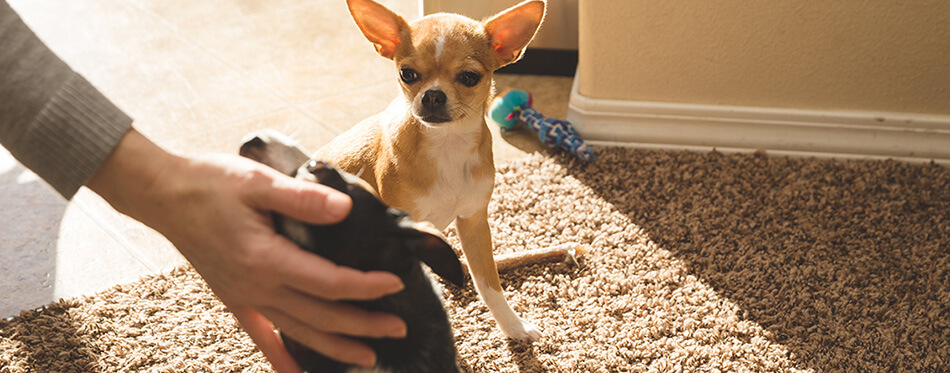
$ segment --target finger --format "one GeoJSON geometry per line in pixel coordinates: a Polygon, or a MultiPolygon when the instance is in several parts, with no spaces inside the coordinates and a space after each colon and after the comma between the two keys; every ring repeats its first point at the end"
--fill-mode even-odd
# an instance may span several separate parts
{"type": "Polygon", "coordinates": [[[298,180],[275,172],[275,177],[270,186],[255,191],[251,197],[256,201],[257,207],[265,210],[274,211],[298,220],[313,224],[332,224],[340,221],[347,216],[352,206],[352,201],[349,196],[324,185],[298,180]]]}
{"type": "Polygon", "coordinates": [[[327,357],[340,362],[370,367],[374,366],[376,361],[376,354],[370,347],[355,340],[334,334],[317,331],[293,318],[279,311],[272,309],[264,309],[264,315],[278,326],[282,333],[313,350],[327,357]]]}
{"type": "Polygon", "coordinates": [[[268,258],[273,261],[271,266],[284,278],[283,283],[306,294],[329,300],[370,300],[401,291],[404,287],[399,277],[391,273],[382,271],[364,272],[351,268],[338,265],[322,257],[303,250],[282,236],[274,236],[277,241],[272,247],[271,254],[268,258]]]}
{"type": "Polygon", "coordinates": [[[273,329],[271,322],[262,315],[248,308],[242,307],[234,307],[231,311],[250,337],[258,347],[268,360],[276,371],[283,373],[289,372],[294,373],[298,373],[302,372],[301,368],[287,351],[279,337],[273,329]]]}
{"type": "Polygon", "coordinates": [[[285,289],[277,294],[278,303],[273,307],[278,307],[284,313],[307,325],[311,328],[325,332],[352,336],[376,338],[390,337],[395,338],[404,338],[406,334],[406,324],[402,319],[394,315],[386,313],[369,311],[342,303],[325,301],[308,296],[292,289],[285,289]]]}

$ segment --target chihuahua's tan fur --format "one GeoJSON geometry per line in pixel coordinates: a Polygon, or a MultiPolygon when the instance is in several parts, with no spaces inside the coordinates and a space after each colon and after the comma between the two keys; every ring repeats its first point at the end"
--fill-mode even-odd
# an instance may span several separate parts
{"type": "Polygon", "coordinates": [[[537,340],[541,334],[537,327],[517,316],[504,297],[492,253],[493,245],[487,218],[487,208],[492,192],[495,172],[492,154],[492,140],[485,116],[493,91],[493,72],[499,68],[518,60],[536,32],[544,16],[546,3],[539,0],[525,1],[482,22],[452,14],[434,14],[408,23],[400,16],[372,0],[347,0],[350,12],[365,37],[372,42],[380,55],[394,61],[403,95],[395,99],[386,110],[361,122],[315,153],[314,158],[326,160],[348,172],[359,175],[377,190],[382,199],[389,205],[409,212],[413,219],[432,222],[440,231],[455,221],[467,262],[477,290],[507,337],[524,341],[537,340]]]}

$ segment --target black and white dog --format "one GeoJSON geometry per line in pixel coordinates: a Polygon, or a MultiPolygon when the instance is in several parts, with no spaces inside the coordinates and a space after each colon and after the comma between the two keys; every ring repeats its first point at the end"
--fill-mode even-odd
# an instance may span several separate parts
{"type": "Polygon", "coordinates": [[[435,273],[455,285],[462,286],[465,281],[463,269],[455,252],[431,226],[413,221],[406,213],[385,206],[365,182],[326,163],[310,159],[303,150],[287,137],[275,131],[267,130],[248,135],[238,154],[267,165],[296,178],[321,183],[349,195],[353,201],[352,210],[346,219],[336,224],[323,226],[306,224],[277,214],[273,217],[276,231],[290,239],[304,249],[341,265],[365,271],[389,271],[400,277],[405,286],[404,291],[371,301],[354,301],[349,303],[365,309],[390,313],[403,319],[407,325],[407,337],[403,339],[360,339],[376,351],[378,366],[368,369],[339,363],[309,349],[289,338],[282,336],[287,349],[306,372],[391,372],[396,373],[459,372],[453,335],[447,315],[431,280],[424,272],[419,262],[425,262],[435,273]]]}

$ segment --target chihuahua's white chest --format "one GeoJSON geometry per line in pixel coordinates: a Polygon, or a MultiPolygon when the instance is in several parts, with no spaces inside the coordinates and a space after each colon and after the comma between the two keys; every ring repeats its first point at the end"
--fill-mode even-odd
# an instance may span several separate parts
{"type": "MultiPolygon", "coordinates": [[[[431,222],[440,230],[444,229],[457,217],[468,217],[484,207],[492,192],[493,180],[486,177],[477,179],[472,177],[472,169],[480,165],[483,161],[475,148],[477,138],[472,131],[454,131],[440,127],[428,134],[432,145],[423,150],[436,162],[437,175],[431,189],[417,200],[416,209],[419,219],[431,222]]],[[[478,130],[478,126],[471,126],[478,130]]]]}

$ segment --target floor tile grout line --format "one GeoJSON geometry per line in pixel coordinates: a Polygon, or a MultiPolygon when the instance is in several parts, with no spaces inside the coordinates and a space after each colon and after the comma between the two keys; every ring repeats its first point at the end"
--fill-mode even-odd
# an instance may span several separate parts
{"type": "Polygon", "coordinates": [[[335,137],[342,133],[342,132],[334,128],[328,124],[316,118],[313,114],[306,110],[298,107],[297,110],[303,115],[320,126],[335,137]]]}
{"type": "Polygon", "coordinates": [[[310,99],[298,102],[299,105],[309,105],[340,97],[378,86],[388,85],[392,83],[392,81],[388,79],[378,81],[343,89],[323,97],[310,99]]]}
{"type": "MultiPolygon", "coordinates": [[[[229,60],[209,46],[194,39],[186,35],[179,27],[160,15],[151,10],[144,8],[138,4],[130,3],[129,5],[135,8],[160,22],[176,37],[185,43],[200,50],[226,66],[239,72],[239,75],[255,86],[262,88],[264,92],[269,94],[285,104],[293,104],[292,100],[278,89],[254,77],[245,69],[229,60]]],[[[278,9],[289,8],[290,4],[283,7],[278,7],[278,9]]]]}
{"type": "MultiPolygon", "coordinates": [[[[193,132],[187,139],[198,138],[211,135],[231,128],[232,127],[245,122],[260,120],[287,111],[295,111],[322,126],[326,128],[325,124],[313,118],[306,113],[297,105],[283,105],[276,108],[262,111],[240,117],[212,123],[205,129],[193,132]]],[[[172,140],[176,142],[185,140],[172,140]]]]}
{"type": "MultiPolygon", "coordinates": [[[[85,215],[89,216],[92,221],[104,231],[135,259],[143,265],[149,270],[149,274],[140,274],[143,276],[160,272],[162,267],[142,254],[138,245],[131,242],[122,235],[115,231],[114,227],[110,224],[106,224],[94,211],[91,211],[91,206],[87,206],[85,201],[79,200],[74,202],[77,206],[85,215]]],[[[117,213],[119,212],[106,210],[105,213],[117,213]]]]}
{"type": "Polygon", "coordinates": [[[324,128],[335,135],[342,133],[337,128],[321,119],[315,114],[306,108],[307,105],[311,105],[357,92],[391,83],[387,80],[362,85],[347,89],[341,91],[325,97],[309,100],[297,102],[288,102],[281,106],[271,109],[261,111],[243,116],[210,123],[208,128],[200,131],[195,131],[190,138],[205,136],[244,122],[256,120],[260,119],[289,110],[295,111],[324,128]]]}
{"type": "Polygon", "coordinates": [[[300,113],[309,119],[322,127],[327,130],[335,136],[342,133],[332,126],[317,118],[317,116],[304,108],[301,104],[297,104],[299,105],[295,105],[295,109],[300,113]]]}
{"type": "MultiPolygon", "coordinates": [[[[380,86],[391,82],[387,81],[380,81],[345,90],[326,97],[296,103],[295,107],[302,113],[310,119],[330,130],[333,134],[338,135],[343,131],[339,131],[337,126],[327,123],[309,110],[305,106],[319,103],[325,101],[361,91],[373,87],[380,86]]],[[[352,122],[351,126],[357,124],[352,122]]]]}
{"type": "Polygon", "coordinates": [[[262,119],[291,109],[295,109],[297,107],[291,103],[286,103],[276,108],[275,108],[254,113],[226,120],[210,123],[206,129],[194,132],[192,137],[197,137],[209,135],[244,122],[262,119]]]}
{"type": "MultiPolygon", "coordinates": [[[[206,44],[189,37],[177,26],[167,19],[158,14],[135,3],[130,3],[129,5],[157,20],[182,41],[207,53],[216,60],[239,72],[242,77],[255,86],[262,87],[265,92],[272,95],[285,105],[265,113],[256,113],[244,117],[230,119],[216,123],[227,126],[252,118],[257,118],[287,109],[289,107],[297,110],[309,119],[317,123],[336,135],[341,133],[332,124],[326,123],[304,107],[306,105],[326,100],[382,84],[388,80],[366,84],[328,94],[324,96],[303,101],[295,101],[278,89],[255,77],[242,67],[236,64],[206,44]]],[[[274,8],[278,11],[283,11],[299,5],[289,4],[274,8]]],[[[201,132],[207,134],[210,130],[201,132]]],[[[250,19],[255,16],[246,16],[250,19]]]]}
{"type": "MultiPolygon", "coordinates": [[[[240,72],[242,76],[255,85],[266,88],[266,91],[289,106],[303,105],[328,99],[381,84],[385,81],[382,81],[369,83],[326,94],[321,97],[317,97],[301,101],[294,100],[280,90],[261,80],[255,77],[242,67],[236,64],[210,46],[187,36],[180,28],[170,21],[158,14],[148,9],[143,8],[137,4],[129,4],[159,21],[167,28],[175,34],[178,38],[192,46],[197,48],[210,55],[223,64],[240,72]]],[[[299,6],[294,4],[273,7],[278,11],[286,11],[291,8],[299,6]]],[[[245,16],[250,18],[261,17],[257,15],[245,16]]]]}

